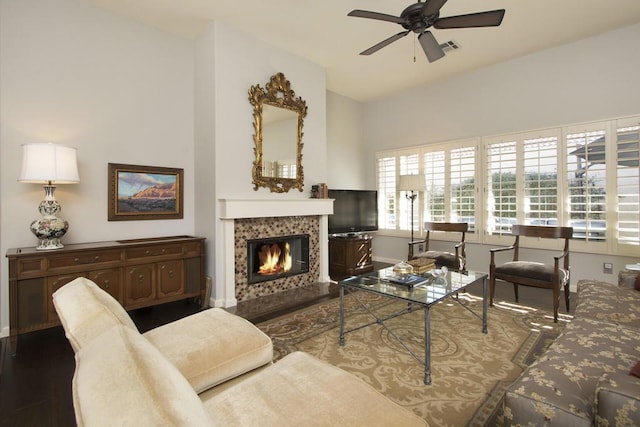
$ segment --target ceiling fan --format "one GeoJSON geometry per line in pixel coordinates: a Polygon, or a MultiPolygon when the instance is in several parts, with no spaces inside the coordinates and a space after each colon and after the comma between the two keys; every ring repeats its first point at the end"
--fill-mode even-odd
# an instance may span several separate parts
{"type": "Polygon", "coordinates": [[[412,32],[418,34],[418,39],[430,63],[442,58],[445,54],[442,48],[432,33],[426,29],[433,27],[439,29],[481,27],[500,26],[505,13],[503,9],[439,18],[439,11],[447,0],[427,0],[413,4],[403,10],[399,17],[382,13],[360,10],[354,10],[347,14],[349,16],[380,20],[400,24],[405,30],[390,37],[363,51],[360,55],[369,55],[412,32]]]}

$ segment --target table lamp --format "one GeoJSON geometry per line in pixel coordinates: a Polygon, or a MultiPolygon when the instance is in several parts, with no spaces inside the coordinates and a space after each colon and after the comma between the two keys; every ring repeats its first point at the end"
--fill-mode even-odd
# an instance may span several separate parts
{"type": "Polygon", "coordinates": [[[37,250],[48,250],[63,248],[60,238],[67,232],[69,226],[67,221],[60,219],[55,215],[61,210],[61,206],[55,198],[54,193],[57,184],[64,184],[79,183],[77,164],[76,149],[50,143],[33,143],[22,145],[22,170],[18,181],[25,183],[40,183],[44,184],[45,197],[37,208],[43,217],[31,223],[30,228],[38,240],[37,250]]]}
{"type": "Polygon", "coordinates": [[[411,192],[406,194],[407,199],[411,200],[411,242],[415,241],[414,240],[414,202],[417,197],[418,192],[426,190],[425,176],[423,175],[413,174],[415,175],[400,175],[399,177],[398,188],[400,191],[411,192]]]}

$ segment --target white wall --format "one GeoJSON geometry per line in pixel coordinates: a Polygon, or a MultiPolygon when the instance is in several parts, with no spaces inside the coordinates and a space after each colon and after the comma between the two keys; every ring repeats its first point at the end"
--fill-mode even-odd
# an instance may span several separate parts
{"type": "MultiPolygon", "coordinates": [[[[635,53],[640,35],[639,24],[510,61],[384,99],[367,103],[364,107],[364,142],[372,152],[391,148],[421,145],[426,143],[528,130],[636,114],[640,113],[640,81],[637,76],[640,68],[640,56],[635,53]]],[[[581,278],[591,278],[615,281],[616,276],[602,274],[602,262],[614,262],[614,272],[636,259],[575,253],[572,257],[572,284],[581,278]]],[[[374,241],[373,255],[381,260],[405,259],[408,239],[379,236],[374,241]]],[[[488,246],[469,245],[470,268],[488,269],[488,246]]],[[[370,185],[376,185],[372,175],[370,185]]]]}
{"type": "Polygon", "coordinates": [[[45,193],[40,185],[17,183],[21,158],[20,145],[29,142],[49,141],[76,147],[78,152],[80,184],[57,187],[56,195],[63,207],[60,216],[70,222],[70,229],[62,243],[84,242],[164,235],[194,234],[194,56],[193,43],[116,16],[74,0],[32,0],[4,1],[0,1],[0,133],[0,250],[3,259],[0,265],[0,328],[4,336],[8,331],[8,274],[5,253],[11,247],[35,246],[36,240],[28,228],[30,222],[39,217],[37,206],[45,193]],[[185,173],[184,220],[107,222],[107,166],[108,162],[183,168],[185,173]]]}
{"type": "Polygon", "coordinates": [[[333,92],[327,92],[327,183],[329,188],[340,189],[375,189],[375,181],[370,180],[375,169],[373,161],[374,154],[364,142],[363,131],[363,104],[349,98],[333,92]]]}

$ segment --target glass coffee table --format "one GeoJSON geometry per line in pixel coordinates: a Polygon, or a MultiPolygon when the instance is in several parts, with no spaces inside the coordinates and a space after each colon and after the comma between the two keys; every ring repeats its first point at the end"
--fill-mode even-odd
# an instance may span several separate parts
{"type": "Polygon", "coordinates": [[[457,294],[472,285],[482,282],[482,291],[483,311],[481,317],[466,306],[461,305],[482,321],[482,332],[487,334],[487,310],[488,306],[487,287],[488,273],[469,271],[449,271],[445,280],[435,278],[428,272],[423,274],[424,282],[418,278],[415,286],[392,282],[398,277],[393,272],[393,266],[383,269],[359,276],[350,277],[339,282],[340,308],[340,346],[344,346],[346,334],[374,324],[378,324],[385,328],[413,357],[425,366],[424,381],[427,385],[431,385],[430,352],[431,337],[430,330],[430,309],[439,302],[451,297],[458,302],[457,294]],[[425,311],[424,338],[425,350],[423,359],[414,353],[395,333],[386,326],[384,322],[391,319],[421,309],[425,311]],[[378,316],[372,309],[361,301],[355,291],[362,291],[406,302],[405,308],[383,317],[378,316]],[[376,320],[359,326],[345,331],[344,290],[351,293],[362,307],[376,320]]]}

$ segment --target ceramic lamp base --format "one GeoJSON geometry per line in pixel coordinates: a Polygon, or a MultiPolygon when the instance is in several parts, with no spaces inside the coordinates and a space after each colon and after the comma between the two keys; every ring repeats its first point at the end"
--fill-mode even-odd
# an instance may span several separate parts
{"type": "Polygon", "coordinates": [[[69,227],[68,222],[57,217],[47,218],[46,217],[33,221],[30,226],[31,231],[38,238],[38,243],[37,250],[53,250],[63,248],[60,238],[66,233],[69,227]]]}

